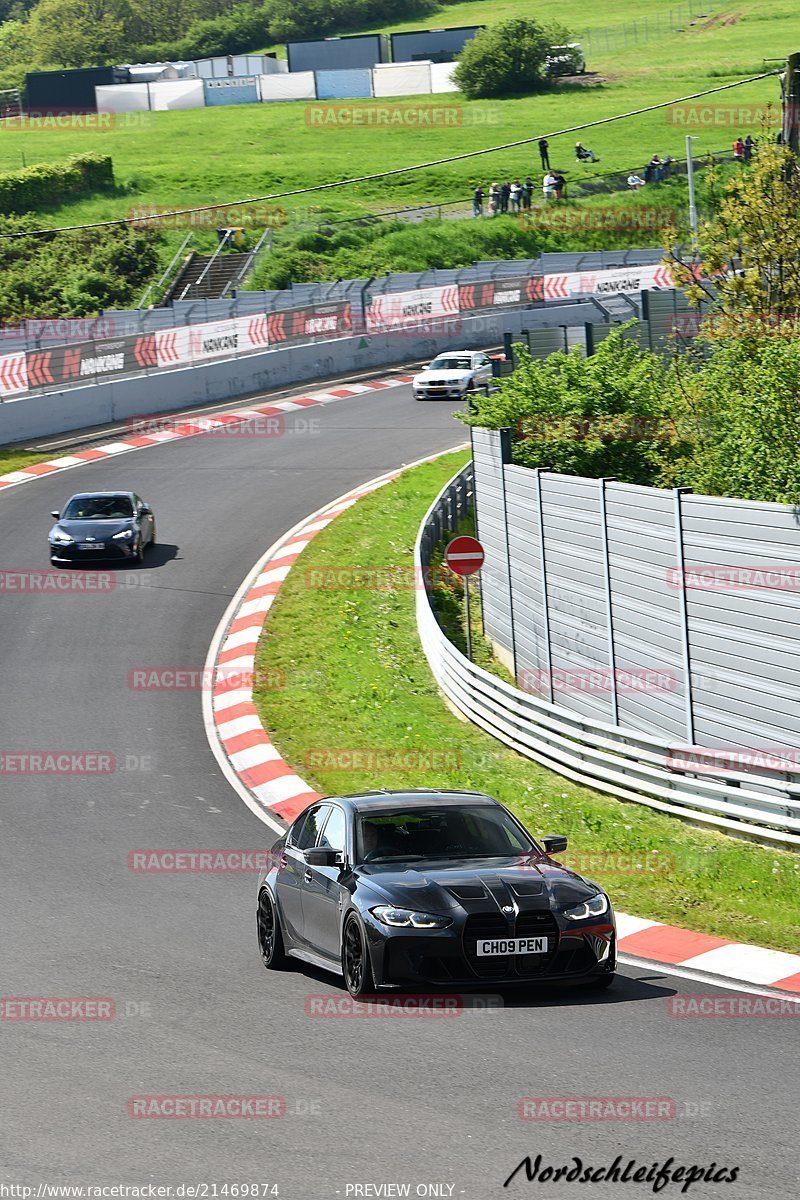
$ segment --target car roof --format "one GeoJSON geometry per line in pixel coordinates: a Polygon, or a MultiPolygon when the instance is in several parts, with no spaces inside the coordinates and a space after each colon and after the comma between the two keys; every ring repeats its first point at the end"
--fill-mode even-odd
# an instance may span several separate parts
{"type": "Polygon", "coordinates": [[[96,491],[76,493],[70,497],[70,500],[79,499],[85,499],[109,496],[122,496],[133,497],[135,493],[126,489],[117,489],[113,490],[96,491]]]}
{"type": "Polygon", "coordinates": [[[484,793],[466,790],[429,789],[396,790],[384,789],[340,796],[330,796],[324,798],[342,803],[344,807],[356,812],[416,808],[435,806],[453,806],[465,803],[492,806],[497,806],[498,802],[484,793]]]}
{"type": "Polygon", "coordinates": [[[457,349],[453,350],[440,351],[435,357],[446,357],[462,355],[470,355],[482,353],[482,351],[463,349],[457,349]]]}

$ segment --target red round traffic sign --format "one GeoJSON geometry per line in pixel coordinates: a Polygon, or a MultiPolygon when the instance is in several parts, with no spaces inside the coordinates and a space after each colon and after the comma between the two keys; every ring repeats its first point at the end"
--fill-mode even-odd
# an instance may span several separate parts
{"type": "Polygon", "coordinates": [[[456,574],[460,576],[469,576],[479,571],[484,563],[485,555],[482,545],[478,540],[470,536],[458,536],[447,545],[445,552],[445,561],[448,567],[456,574]]]}

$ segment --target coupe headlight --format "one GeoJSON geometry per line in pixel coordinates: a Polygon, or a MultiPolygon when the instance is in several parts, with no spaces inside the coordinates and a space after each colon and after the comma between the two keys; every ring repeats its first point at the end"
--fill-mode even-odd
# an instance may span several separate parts
{"type": "Polygon", "coordinates": [[[113,540],[129,540],[133,538],[134,534],[133,530],[128,529],[128,530],[121,531],[113,535],[112,536],[113,540]]]}
{"type": "Polygon", "coordinates": [[[418,929],[438,929],[445,928],[452,924],[452,918],[386,905],[371,909],[372,914],[385,925],[392,927],[412,927],[418,929]]]}
{"type": "Polygon", "coordinates": [[[55,544],[62,545],[67,545],[73,543],[74,539],[70,535],[65,532],[57,529],[50,540],[55,544]]]}
{"type": "Polygon", "coordinates": [[[592,917],[597,917],[602,915],[608,911],[609,905],[607,895],[601,893],[586,902],[574,907],[564,910],[564,916],[572,920],[583,920],[592,917]]]}

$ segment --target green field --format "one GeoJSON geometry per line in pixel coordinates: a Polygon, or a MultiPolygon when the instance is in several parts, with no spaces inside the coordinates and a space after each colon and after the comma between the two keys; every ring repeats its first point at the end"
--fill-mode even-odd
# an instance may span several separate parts
{"type": "Polygon", "coordinates": [[[414,611],[413,567],[413,546],[418,526],[430,502],[465,459],[463,451],[414,469],[349,509],[315,538],[287,579],[271,611],[257,651],[257,678],[286,681],[282,689],[257,691],[256,700],[264,724],[283,755],[302,776],[322,792],[338,794],[376,786],[376,769],[370,755],[383,755],[379,784],[392,789],[424,786],[486,790],[516,812],[536,835],[560,833],[570,836],[570,861],[608,888],[619,910],[734,939],[787,950],[796,949],[800,935],[800,861],[794,853],[772,850],[699,829],[634,803],[627,804],[576,785],[520,756],[470,723],[457,719],[439,694],[418,641],[414,611]],[[341,571],[345,563],[362,579],[396,579],[397,586],[351,588],[315,587],[313,581],[341,571]],[[338,751],[362,753],[361,767],[351,767],[338,751]],[[392,764],[401,751],[408,757],[392,764]]]}
{"type": "MultiPolygon", "coordinates": [[[[93,149],[112,154],[118,186],[115,196],[99,196],[49,211],[42,218],[48,226],[120,217],[141,206],[181,207],[257,197],[441,158],[561,129],[685,95],[761,71],[764,58],[779,58],[800,45],[800,12],[794,0],[747,0],[725,14],[709,5],[710,17],[629,48],[596,49],[589,58],[585,85],[564,85],[547,95],[502,101],[463,102],[458,94],[399,101],[403,108],[440,107],[447,111],[440,127],[315,126],[314,106],[303,102],[145,114],[111,129],[5,130],[0,137],[0,171],[93,149]]],[[[524,147],[371,182],[274,201],[286,210],[289,223],[454,200],[468,195],[476,182],[540,173],[534,147],[524,147]]],[[[696,154],[729,148],[736,134],[753,127],[734,115],[716,127],[676,124],[671,110],[661,110],[578,135],[568,134],[552,141],[551,158],[569,179],[642,167],[654,152],[682,157],[686,131],[697,132],[696,154]],[[577,136],[601,156],[598,165],[577,165],[572,149],[577,136]]],[[[779,103],[779,83],[773,78],[727,92],[707,103],[755,111],[767,102],[779,103]]],[[[530,12],[543,19],[564,19],[563,6],[553,0],[517,5],[503,0],[491,7],[491,20],[530,12]]],[[[485,23],[489,15],[484,2],[447,6],[437,24],[485,23]]],[[[639,0],[615,0],[602,8],[602,21],[609,25],[642,17],[639,0]]],[[[583,0],[569,8],[570,26],[576,30],[599,24],[597,7],[583,0]]],[[[676,5],[659,0],[646,6],[650,23],[676,5]]],[[[354,101],[353,109],[373,109],[387,101],[354,101]]]]}

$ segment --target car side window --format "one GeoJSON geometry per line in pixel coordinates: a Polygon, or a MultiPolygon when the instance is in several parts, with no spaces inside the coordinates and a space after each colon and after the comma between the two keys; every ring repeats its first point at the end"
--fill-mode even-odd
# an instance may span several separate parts
{"type": "Polygon", "coordinates": [[[347,839],[346,832],[346,820],[344,812],[337,807],[333,807],[329,818],[324,828],[319,841],[319,846],[345,852],[347,839]]]}
{"type": "Polygon", "coordinates": [[[331,805],[318,805],[309,810],[305,815],[300,817],[291,830],[287,840],[288,844],[298,849],[303,850],[315,845],[317,836],[330,810],[331,805]]]}

